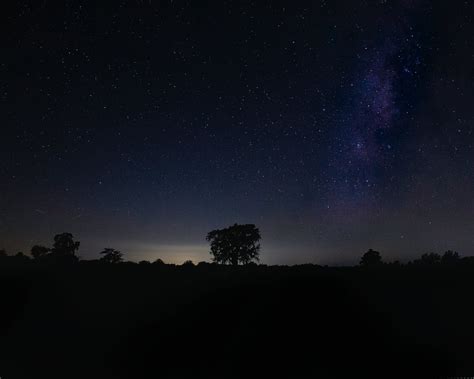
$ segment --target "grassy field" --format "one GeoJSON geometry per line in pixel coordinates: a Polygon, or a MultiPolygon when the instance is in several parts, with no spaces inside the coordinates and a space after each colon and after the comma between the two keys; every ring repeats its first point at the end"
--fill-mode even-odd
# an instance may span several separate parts
{"type": "Polygon", "coordinates": [[[329,378],[356,377],[441,377],[474,375],[474,310],[472,299],[474,284],[474,269],[471,265],[437,266],[385,266],[378,268],[332,268],[309,265],[289,267],[264,266],[232,267],[205,265],[194,267],[130,264],[106,265],[95,262],[83,262],[67,266],[47,266],[31,262],[0,266],[0,285],[2,308],[0,331],[0,375],[2,379],[31,378],[329,378]]]}

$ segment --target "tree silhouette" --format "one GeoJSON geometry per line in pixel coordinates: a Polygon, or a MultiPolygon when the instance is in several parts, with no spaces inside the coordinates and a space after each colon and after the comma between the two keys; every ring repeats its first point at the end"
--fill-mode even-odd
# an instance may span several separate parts
{"type": "Polygon", "coordinates": [[[432,253],[426,253],[421,256],[420,263],[425,264],[436,264],[440,262],[441,258],[439,254],[431,252],[432,253]]]}
{"type": "Polygon", "coordinates": [[[99,254],[103,255],[100,259],[100,261],[113,264],[119,263],[123,261],[123,254],[119,251],[112,248],[106,248],[99,254]]]}
{"type": "Polygon", "coordinates": [[[369,249],[362,257],[360,261],[360,265],[365,266],[371,266],[378,265],[382,264],[382,260],[381,255],[378,251],[375,251],[371,249],[369,249]]]}
{"type": "Polygon", "coordinates": [[[210,254],[213,255],[213,261],[222,264],[230,264],[234,265],[243,264],[247,264],[253,260],[258,261],[260,246],[259,242],[261,238],[259,229],[253,224],[247,224],[241,225],[235,224],[227,228],[210,231],[205,239],[210,243],[210,254]]]}
{"type": "Polygon", "coordinates": [[[159,258],[158,258],[151,264],[159,266],[164,266],[165,264],[163,260],[159,258]]]}
{"type": "Polygon", "coordinates": [[[73,262],[78,260],[76,253],[80,245],[80,241],[74,241],[74,236],[70,233],[62,233],[54,236],[54,242],[53,247],[49,255],[53,260],[63,262],[73,262]]]}
{"type": "Polygon", "coordinates": [[[460,258],[458,253],[451,250],[449,250],[445,252],[441,258],[441,263],[448,264],[456,263],[459,262],[460,258]]]}
{"type": "Polygon", "coordinates": [[[8,256],[8,255],[5,249],[0,249],[0,258],[3,258],[8,256]]]}
{"type": "Polygon", "coordinates": [[[42,259],[49,253],[50,249],[44,246],[38,245],[34,245],[31,249],[31,253],[32,257],[36,260],[38,260],[42,259]]]}

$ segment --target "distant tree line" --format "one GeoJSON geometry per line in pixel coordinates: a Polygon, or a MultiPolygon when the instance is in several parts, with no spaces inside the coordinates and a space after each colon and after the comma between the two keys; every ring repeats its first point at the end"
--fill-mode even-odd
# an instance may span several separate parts
{"type": "MultiPolygon", "coordinates": [[[[254,264],[259,261],[261,235],[259,229],[253,224],[235,224],[226,228],[213,230],[207,234],[206,239],[209,243],[213,264],[234,266],[254,264]]],[[[80,259],[77,253],[81,243],[75,240],[71,233],[65,232],[54,236],[52,247],[34,245],[31,249],[31,255],[33,261],[60,264],[77,263],[80,259]]],[[[418,259],[408,262],[407,265],[421,265],[425,266],[444,265],[450,265],[465,262],[474,263],[474,257],[461,257],[456,251],[448,250],[441,255],[433,252],[425,253],[418,259]]],[[[387,263],[383,261],[381,253],[370,248],[360,259],[359,265],[363,267],[380,267],[385,265],[396,266],[403,265],[398,261],[387,263]]],[[[115,264],[124,263],[124,256],[122,252],[112,248],[104,248],[99,254],[100,258],[95,261],[105,264],[115,264]]],[[[32,259],[21,251],[10,257],[4,249],[0,249],[0,259],[12,258],[17,262],[26,262],[32,259]]],[[[153,264],[159,266],[166,265],[160,258],[152,262],[140,260],[139,265],[153,264]]],[[[181,264],[185,268],[190,268],[196,266],[190,259],[181,264]]],[[[210,265],[206,262],[200,262],[197,266],[210,265]]]]}
{"type": "MultiPolygon", "coordinates": [[[[408,264],[421,265],[451,264],[454,264],[467,261],[474,261],[474,257],[467,257],[461,258],[458,252],[448,250],[442,255],[432,252],[423,254],[420,258],[413,261],[408,262],[408,264]]],[[[388,263],[383,262],[380,252],[370,249],[361,257],[359,265],[364,266],[380,266],[386,264],[397,265],[401,265],[400,261],[396,261],[388,263]]]]}

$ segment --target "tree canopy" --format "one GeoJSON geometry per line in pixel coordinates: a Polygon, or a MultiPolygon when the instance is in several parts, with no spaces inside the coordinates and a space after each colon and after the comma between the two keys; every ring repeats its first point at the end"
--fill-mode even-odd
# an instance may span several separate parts
{"type": "Polygon", "coordinates": [[[51,251],[52,254],[58,256],[74,256],[79,248],[81,242],[77,241],[74,241],[74,236],[70,233],[62,233],[54,236],[54,242],[53,247],[51,251]]]}
{"type": "Polygon", "coordinates": [[[69,263],[75,262],[79,259],[76,255],[77,250],[79,249],[80,243],[79,241],[74,241],[74,236],[70,233],[62,233],[54,236],[54,242],[53,247],[48,255],[48,259],[56,262],[69,263]]]}
{"type": "Polygon", "coordinates": [[[244,264],[259,260],[260,242],[261,237],[259,229],[253,224],[235,224],[227,228],[210,231],[205,239],[210,243],[210,253],[213,257],[214,262],[222,264],[229,264],[233,265],[244,264]]]}

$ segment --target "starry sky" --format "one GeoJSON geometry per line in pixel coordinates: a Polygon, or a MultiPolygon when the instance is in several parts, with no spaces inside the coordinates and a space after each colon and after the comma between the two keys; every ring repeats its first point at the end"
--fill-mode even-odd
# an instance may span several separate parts
{"type": "Polygon", "coordinates": [[[429,251],[457,250],[462,255],[474,255],[474,44],[473,3],[469,1],[380,0],[376,1],[216,1],[144,0],[126,1],[20,0],[1,2],[0,108],[0,245],[10,252],[28,251],[34,243],[50,245],[54,234],[68,230],[81,242],[80,257],[94,259],[105,246],[120,249],[131,260],[160,258],[170,263],[209,260],[206,232],[235,223],[256,223],[262,234],[261,261],[268,264],[353,264],[369,248],[379,249],[386,260],[409,260],[429,251]]]}

